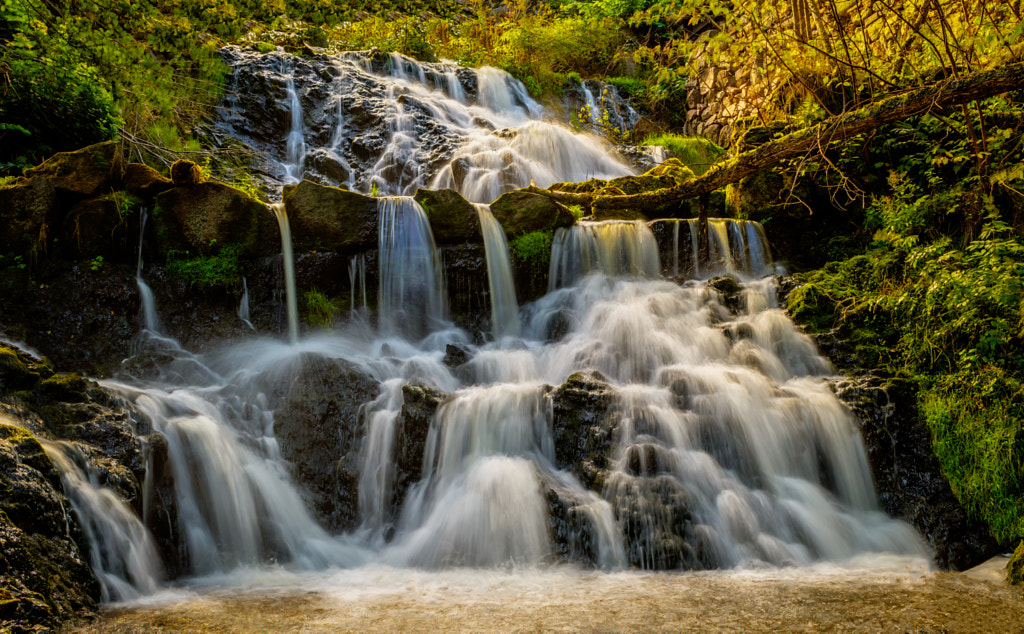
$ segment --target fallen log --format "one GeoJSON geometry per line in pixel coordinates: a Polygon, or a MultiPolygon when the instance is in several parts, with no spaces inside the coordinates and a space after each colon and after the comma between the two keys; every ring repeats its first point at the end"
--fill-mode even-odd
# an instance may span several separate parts
{"type": "Polygon", "coordinates": [[[673,217],[683,212],[678,204],[685,200],[704,195],[772,166],[781,161],[814,151],[822,151],[830,144],[869,132],[877,127],[914,116],[1024,88],[1024,62],[1013,62],[991,70],[980,71],[957,78],[948,79],[923,88],[887,97],[854,112],[838,115],[738,155],[714,166],[703,176],[670,188],[630,195],[608,195],[551,191],[531,186],[527,191],[547,196],[562,204],[604,209],[640,209],[649,217],[673,217]]]}

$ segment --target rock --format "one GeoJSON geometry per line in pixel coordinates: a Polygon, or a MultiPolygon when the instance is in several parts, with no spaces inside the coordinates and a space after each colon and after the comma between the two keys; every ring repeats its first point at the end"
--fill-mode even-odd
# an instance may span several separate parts
{"type": "Polygon", "coordinates": [[[631,133],[631,137],[632,142],[640,143],[649,137],[667,133],[664,128],[647,117],[641,117],[633,127],[631,133]]]}
{"type": "Polygon", "coordinates": [[[38,166],[24,170],[24,175],[31,178],[44,177],[51,179],[58,190],[88,197],[104,193],[120,181],[122,169],[122,157],[118,141],[108,141],[89,146],[73,152],[59,152],[38,166]]]}
{"type": "Polygon", "coordinates": [[[722,302],[729,310],[734,315],[739,314],[743,301],[742,288],[737,280],[731,277],[725,276],[712,278],[708,281],[708,285],[720,293],[722,297],[722,302]]]}
{"type": "Polygon", "coordinates": [[[376,248],[378,241],[378,200],[339,188],[321,185],[305,180],[296,185],[284,187],[284,200],[292,234],[293,245],[296,250],[330,250],[353,252],[376,248]]]}
{"type": "Polygon", "coordinates": [[[428,216],[435,241],[438,245],[451,243],[482,242],[481,230],[478,212],[474,206],[454,190],[432,190],[418,189],[414,198],[422,207],[428,216]]]}
{"type": "Polygon", "coordinates": [[[446,353],[443,361],[446,366],[454,369],[466,363],[470,360],[470,356],[466,350],[459,346],[451,344],[446,344],[446,353]]]}
{"type": "Polygon", "coordinates": [[[147,199],[152,198],[174,186],[172,180],[162,175],[156,170],[144,164],[138,163],[127,163],[123,177],[123,183],[125,190],[134,195],[147,199]]]}
{"type": "Polygon", "coordinates": [[[322,525],[330,531],[352,530],[358,525],[358,486],[364,433],[360,416],[361,407],[375,398],[378,391],[378,383],[348,362],[311,354],[304,358],[300,368],[282,368],[274,382],[291,378],[274,415],[274,429],[283,457],[294,465],[294,478],[302,489],[308,505],[322,525]]]}
{"type": "Polygon", "coordinates": [[[81,530],[69,521],[73,517],[64,510],[70,506],[63,494],[60,476],[33,434],[19,426],[5,414],[0,414],[0,488],[4,493],[0,500],[0,631],[46,631],[82,613],[94,610],[100,595],[99,584],[86,563],[87,558],[80,543],[81,530]]]}
{"type": "Polygon", "coordinates": [[[137,236],[137,221],[134,232],[129,230],[129,216],[135,210],[128,206],[131,201],[126,200],[124,196],[119,194],[107,194],[102,196],[81,201],[69,211],[64,223],[62,241],[78,258],[93,258],[97,256],[129,262],[136,256],[137,236]]]}
{"type": "Polygon", "coordinates": [[[571,470],[587,488],[601,493],[610,467],[609,454],[611,450],[613,426],[610,414],[615,398],[614,391],[598,371],[572,374],[566,382],[551,392],[556,468],[571,470]]]}
{"type": "Polygon", "coordinates": [[[432,420],[440,404],[449,396],[445,393],[423,385],[406,385],[402,387],[403,403],[395,431],[395,447],[394,464],[395,468],[394,491],[390,512],[391,520],[397,519],[409,488],[423,477],[423,466],[426,443],[432,420]]]}
{"type": "Polygon", "coordinates": [[[916,392],[912,385],[896,379],[884,380],[875,376],[863,376],[856,379],[841,379],[833,383],[833,389],[839,398],[850,407],[860,426],[881,505],[886,513],[911,523],[928,542],[934,551],[936,564],[944,569],[964,570],[980,563],[998,552],[998,546],[989,535],[985,526],[970,519],[954,495],[931,448],[931,433],[917,412],[916,392]]]}
{"type": "Polygon", "coordinates": [[[41,245],[45,247],[50,229],[58,223],[59,200],[54,180],[45,176],[28,179],[18,179],[13,184],[0,186],[0,243],[4,244],[6,249],[15,249],[19,254],[41,245]]]}
{"type": "Polygon", "coordinates": [[[12,348],[0,344],[0,394],[9,391],[24,390],[32,388],[39,383],[40,377],[38,373],[30,370],[17,352],[12,348]]]}
{"type": "Polygon", "coordinates": [[[210,255],[229,245],[240,245],[244,253],[255,248],[259,232],[260,218],[271,213],[264,204],[240,190],[219,182],[208,182],[197,185],[177,186],[157,196],[154,217],[157,229],[159,251],[165,255],[171,250],[188,251],[192,253],[210,255]]]}
{"type": "Polygon", "coordinates": [[[204,179],[202,169],[200,166],[192,161],[184,159],[179,159],[172,164],[170,168],[171,180],[174,186],[179,186],[196,185],[202,183],[204,179]]]}
{"type": "Polygon", "coordinates": [[[1024,585],[1024,540],[1021,540],[1007,564],[1007,580],[1010,585],[1024,585]]]}
{"type": "Polygon", "coordinates": [[[509,237],[513,237],[537,231],[548,231],[574,224],[575,220],[567,208],[544,196],[520,190],[516,190],[503,195],[491,204],[491,211],[509,237]]]}

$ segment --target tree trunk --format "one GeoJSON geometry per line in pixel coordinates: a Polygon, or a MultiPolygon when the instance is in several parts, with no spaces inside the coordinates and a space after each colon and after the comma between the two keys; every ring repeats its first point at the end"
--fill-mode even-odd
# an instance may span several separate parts
{"type": "Polygon", "coordinates": [[[810,153],[823,151],[830,144],[869,132],[878,127],[910,117],[1024,88],[1024,62],[1014,62],[997,68],[945,80],[924,88],[885,98],[855,112],[837,115],[818,124],[765,144],[718,164],[702,176],[671,188],[631,195],[607,195],[551,191],[529,186],[528,191],[547,196],[565,205],[577,204],[594,208],[643,210],[649,217],[679,217],[684,210],[679,206],[682,201],[707,194],[774,165],[783,160],[810,153]]]}

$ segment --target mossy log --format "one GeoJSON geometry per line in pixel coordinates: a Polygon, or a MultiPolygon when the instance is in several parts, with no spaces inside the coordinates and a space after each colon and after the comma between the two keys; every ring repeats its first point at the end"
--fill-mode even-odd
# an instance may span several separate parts
{"type": "Polygon", "coordinates": [[[535,187],[526,188],[530,192],[547,196],[564,205],[580,205],[600,209],[642,209],[649,218],[677,216],[680,212],[677,203],[709,193],[774,165],[783,160],[810,153],[823,151],[829,144],[867,133],[878,127],[914,116],[1024,88],[1024,62],[1015,62],[996,68],[942,81],[929,86],[884,98],[858,111],[841,114],[748,151],[716,165],[701,177],[669,188],[632,195],[606,195],[545,190],[535,187]]]}

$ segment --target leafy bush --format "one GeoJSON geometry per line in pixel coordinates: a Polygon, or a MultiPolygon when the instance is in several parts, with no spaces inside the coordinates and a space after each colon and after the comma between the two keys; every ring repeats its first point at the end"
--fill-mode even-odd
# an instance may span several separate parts
{"type": "Polygon", "coordinates": [[[333,326],[335,316],[338,311],[334,303],[322,292],[315,288],[304,293],[305,309],[305,320],[309,325],[325,328],[329,328],[333,326]]]}
{"type": "Polygon", "coordinates": [[[553,235],[553,231],[536,231],[516,237],[509,244],[510,251],[513,257],[520,262],[525,263],[529,271],[531,279],[536,282],[544,279],[550,266],[553,235]]]}

